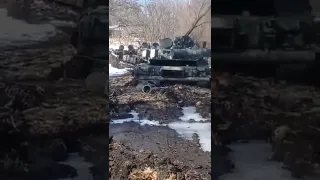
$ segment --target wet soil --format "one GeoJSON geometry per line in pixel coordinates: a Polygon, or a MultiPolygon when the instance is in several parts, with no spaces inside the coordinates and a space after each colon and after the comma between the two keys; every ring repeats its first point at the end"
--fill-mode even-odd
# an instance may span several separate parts
{"type": "MultiPolygon", "coordinates": [[[[114,141],[110,147],[109,171],[112,179],[147,179],[147,177],[154,179],[210,179],[221,172],[217,171],[211,172],[211,161],[210,152],[204,152],[201,148],[196,136],[190,141],[180,137],[176,131],[165,126],[140,125],[137,123],[133,123],[114,124],[110,124],[110,136],[112,136],[114,141]]],[[[135,88],[135,84],[131,75],[124,75],[120,77],[112,77],[109,82],[110,90],[110,116],[114,119],[119,119],[128,117],[128,113],[133,110],[139,113],[140,118],[157,121],[161,123],[167,123],[175,121],[183,115],[181,109],[184,106],[197,106],[197,111],[204,117],[210,119],[210,89],[179,85],[169,86],[149,94],[144,93],[140,90],[135,88]],[[187,100],[186,96],[190,97],[187,100]]],[[[222,158],[219,162],[229,165],[227,160],[222,158]]],[[[228,171],[228,167],[225,166],[221,171],[228,171]]]]}
{"type": "Polygon", "coordinates": [[[198,142],[190,142],[178,137],[178,135],[175,131],[165,127],[139,126],[141,125],[130,125],[130,129],[121,125],[118,126],[110,125],[110,132],[113,136],[115,141],[123,143],[122,148],[128,147],[127,148],[128,153],[133,157],[124,156],[120,155],[124,152],[115,147],[117,143],[112,144],[110,151],[110,157],[109,161],[110,171],[112,179],[126,179],[134,174],[134,171],[140,170],[141,171],[148,167],[153,169],[158,173],[157,177],[160,179],[164,179],[174,175],[178,179],[183,179],[188,173],[192,171],[196,174],[192,177],[200,179],[210,179],[211,175],[211,163],[210,152],[204,153],[200,148],[198,142]],[[119,131],[116,133],[113,131],[119,131]]]}
{"type": "Polygon", "coordinates": [[[118,77],[112,78],[109,80],[110,92],[110,99],[114,102],[116,107],[114,109],[110,109],[112,116],[118,116],[131,110],[135,110],[137,112],[142,116],[151,120],[164,121],[168,121],[176,119],[182,115],[181,111],[181,107],[186,106],[196,106],[197,113],[199,113],[203,118],[211,119],[211,115],[210,110],[211,110],[210,103],[211,90],[207,88],[201,88],[194,86],[177,85],[167,86],[163,88],[156,90],[152,93],[144,93],[140,90],[135,87],[135,82],[133,81],[133,77],[129,75],[118,77]]]}

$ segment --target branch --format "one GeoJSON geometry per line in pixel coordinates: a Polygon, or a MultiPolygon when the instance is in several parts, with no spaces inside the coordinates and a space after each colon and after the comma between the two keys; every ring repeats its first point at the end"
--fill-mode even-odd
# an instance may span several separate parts
{"type": "Polygon", "coordinates": [[[207,21],[203,22],[196,26],[194,27],[196,28],[204,24],[211,23],[210,21],[207,21]]]}
{"type": "Polygon", "coordinates": [[[211,4],[203,14],[199,16],[193,24],[191,29],[188,31],[187,32],[185,35],[186,36],[190,35],[190,34],[197,26],[197,25],[202,18],[208,13],[211,8],[211,4]]]}

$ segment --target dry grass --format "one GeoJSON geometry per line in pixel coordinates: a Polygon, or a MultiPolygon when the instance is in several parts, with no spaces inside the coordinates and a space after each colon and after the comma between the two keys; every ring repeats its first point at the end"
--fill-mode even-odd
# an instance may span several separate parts
{"type": "Polygon", "coordinates": [[[143,170],[135,170],[131,172],[128,178],[130,180],[158,180],[158,172],[155,170],[148,167],[149,168],[147,168],[143,170]]]}
{"type": "MultiPolygon", "coordinates": [[[[143,170],[135,170],[131,172],[128,178],[130,180],[160,180],[159,178],[159,174],[156,170],[149,167],[148,167],[143,170]]],[[[168,178],[162,179],[165,180],[177,180],[176,175],[174,174],[170,174],[168,178]]]]}

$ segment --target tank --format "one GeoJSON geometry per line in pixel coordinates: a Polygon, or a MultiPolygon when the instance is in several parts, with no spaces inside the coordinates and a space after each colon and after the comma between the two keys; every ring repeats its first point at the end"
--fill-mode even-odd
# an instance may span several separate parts
{"type": "Polygon", "coordinates": [[[114,50],[110,50],[112,51],[110,54],[110,61],[112,66],[114,67],[121,68],[120,63],[125,64],[125,66],[133,66],[137,64],[141,63],[145,61],[142,56],[141,54],[143,49],[146,49],[142,47],[140,47],[137,49],[132,45],[128,45],[126,49],[124,45],[120,45],[118,49],[114,50]]]}
{"type": "Polygon", "coordinates": [[[144,91],[149,91],[150,89],[158,87],[164,84],[179,83],[188,83],[196,84],[200,86],[208,86],[211,78],[211,69],[209,66],[208,59],[211,55],[211,50],[209,49],[199,48],[193,40],[188,36],[181,36],[183,37],[178,37],[174,40],[167,38],[160,40],[159,45],[155,48],[150,48],[150,57],[147,63],[138,64],[133,71],[133,76],[139,83],[138,87],[144,91]]]}

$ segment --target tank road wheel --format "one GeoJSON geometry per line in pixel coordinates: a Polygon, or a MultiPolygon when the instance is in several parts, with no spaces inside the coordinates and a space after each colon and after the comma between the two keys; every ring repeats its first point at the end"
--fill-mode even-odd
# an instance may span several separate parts
{"type": "Polygon", "coordinates": [[[109,56],[110,63],[112,67],[119,68],[120,64],[119,61],[119,57],[117,57],[110,55],[112,56],[109,56]]]}

